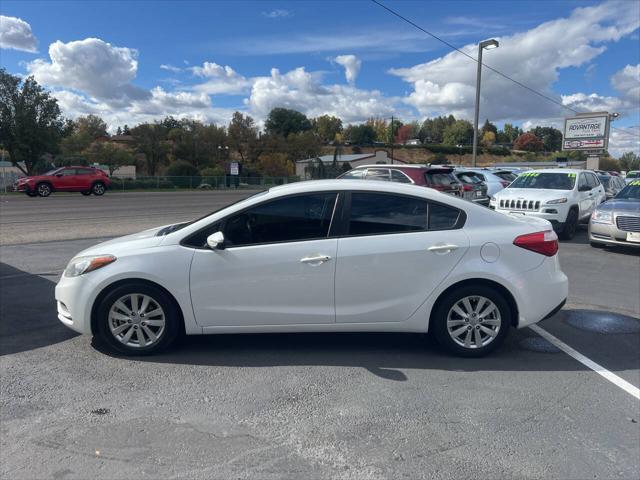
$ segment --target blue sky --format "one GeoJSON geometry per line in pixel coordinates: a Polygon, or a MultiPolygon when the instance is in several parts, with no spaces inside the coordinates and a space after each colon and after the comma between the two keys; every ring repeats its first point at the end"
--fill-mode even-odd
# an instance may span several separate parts
{"type": "MultiPolygon", "coordinates": [[[[100,114],[113,126],[138,123],[171,114],[225,123],[236,108],[251,114],[260,122],[275,105],[296,108],[311,116],[327,113],[341,116],[347,122],[360,122],[369,117],[394,115],[410,120],[451,113],[461,118],[471,118],[475,91],[475,63],[405,23],[372,2],[304,1],[295,2],[131,1],[3,1],[0,5],[1,65],[12,73],[31,74],[55,93],[68,117],[91,113],[100,114]]],[[[623,129],[640,126],[639,51],[640,1],[538,1],[514,1],[382,2],[401,14],[475,56],[478,41],[495,36],[501,41],[501,48],[485,53],[485,63],[575,109],[620,111],[622,118],[615,123],[623,129]]],[[[484,70],[481,115],[501,124],[508,121],[525,125],[540,124],[558,125],[567,112],[484,70]]],[[[638,148],[637,140],[631,135],[620,135],[614,148],[638,148]]]]}

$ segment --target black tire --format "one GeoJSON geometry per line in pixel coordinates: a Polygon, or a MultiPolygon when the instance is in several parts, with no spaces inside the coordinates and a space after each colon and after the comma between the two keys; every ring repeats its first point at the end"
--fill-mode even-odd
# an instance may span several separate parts
{"type": "MultiPolygon", "coordinates": [[[[461,288],[454,289],[438,302],[438,306],[431,316],[430,328],[439,344],[453,354],[463,357],[481,357],[491,352],[500,346],[506,337],[512,322],[511,311],[507,302],[501,293],[494,289],[483,285],[468,285],[461,288]],[[470,319],[468,326],[465,322],[453,328],[460,328],[467,327],[473,340],[475,334],[474,330],[484,327],[498,332],[486,345],[478,347],[473,345],[467,347],[456,342],[448,331],[447,324],[449,313],[458,302],[468,297],[475,297],[477,296],[490,300],[495,306],[499,314],[499,328],[495,329],[488,324],[480,325],[472,325],[470,319]]],[[[489,338],[485,333],[485,340],[489,338]]],[[[480,320],[474,319],[474,323],[480,320]]],[[[497,322],[494,318],[492,321],[497,322]]]]}
{"type": "MultiPolygon", "coordinates": [[[[96,310],[94,334],[104,346],[114,352],[123,353],[130,356],[139,356],[156,354],[170,347],[182,331],[181,326],[181,316],[179,312],[179,308],[173,299],[162,289],[150,284],[132,281],[131,283],[121,284],[109,292],[101,301],[96,310]],[[140,294],[149,296],[157,306],[161,307],[164,313],[165,320],[164,329],[160,335],[157,342],[149,346],[130,346],[117,339],[112,333],[110,328],[109,313],[112,307],[120,299],[129,294],[140,294]]],[[[138,324],[131,327],[143,328],[138,324]]],[[[143,322],[141,317],[136,320],[143,322]]],[[[135,341],[132,334],[131,339],[135,341]]]]}
{"type": "Polygon", "coordinates": [[[37,197],[38,195],[38,193],[33,191],[25,191],[26,195],[30,197],[37,197]]]}
{"type": "Polygon", "coordinates": [[[597,242],[591,241],[590,242],[590,246],[594,248],[604,248],[605,246],[605,244],[597,242]]]}
{"type": "Polygon", "coordinates": [[[106,190],[106,187],[104,183],[100,182],[95,182],[92,186],[91,193],[92,193],[97,196],[100,196],[104,194],[106,190]]]}
{"type": "Polygon", "coordinates": [[[570,240],[574,238],[576,231],[578,227],[578,209],[572,208],[569,212],[566,220],[564,225],[562,229],[558,234],[559,238],[563,240],[570,240]]]}
{"type": "Polygon", "coordinates": [[[52,189],[50,184],[46,183],[41,183],[36,186],[37,195],[41,197],[47,197],[52,193],[52,189]]]}
{"type": "Polygon", "coordinates": [[[91,191],[91,190],[87,191],[83,191],[80,193],[84,196],[90,196],[92,192],[91,191]]]}

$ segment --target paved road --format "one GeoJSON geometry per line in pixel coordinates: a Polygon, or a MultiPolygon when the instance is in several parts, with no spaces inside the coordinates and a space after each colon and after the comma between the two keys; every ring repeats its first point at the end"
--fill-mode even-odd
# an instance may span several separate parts
{"type": "MultiPolygon", "coordinates": [[[[423,336],[379,334],[240,335],[187,338],[172,352],[148,359],[126,359],[105,354],[87,338],[67,330],[56,320],[53,285],[70,257],[97,239],[4,245],[0,250],[0,478],[345,478],[640,478],[640,401],[542,340],[529,329],[512,331],[504,347],[490,357],[479,360],[451,358],[423,336]]],[[[544,329],[634,385],[640,386],[639,258],[634,251],[590,249],[583,231],[574,242],[561,244],[561,262],[571,281],[571,307],[541,324],[544,329]]],[[[172,204],[159,196],[155,203],[172,204]]]]}
{"type": "Polygon", "coordinates": [[[31,198],[24,195],[0,195],[0,245],[31,243],[58,240],[105,237],[122,235],[165,224],[191,220],[256,192],[247,190],[232,191],[192,191],[171,193],[159,192],[108,193],[101,197],[90,196],[86,197],[79,194],[54,194],[47,198],[31,198]]]}

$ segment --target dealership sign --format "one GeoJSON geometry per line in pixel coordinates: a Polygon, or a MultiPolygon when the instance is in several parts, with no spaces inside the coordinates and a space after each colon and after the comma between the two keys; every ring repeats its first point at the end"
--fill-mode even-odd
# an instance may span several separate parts
{"type": "Polygon", "coordinates": [[[603,150],[607,148],[609,132],[609,115],[604,111],[599,113],[579,116],[565,119],[565,124],[563,140],[563,150],[603,150]]]}

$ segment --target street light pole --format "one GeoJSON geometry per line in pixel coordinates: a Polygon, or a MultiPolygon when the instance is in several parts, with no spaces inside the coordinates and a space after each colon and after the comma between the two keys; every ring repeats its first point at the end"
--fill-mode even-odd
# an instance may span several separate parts
{"type": "Polygon", "coordinates": [[[479,112],[481,78],[483,49],[491,49],[499,47],[499,43],[496,39],[491,39],[480,42],[478,51],[477,72],[476,92],[474,121],[473,142],[473,152],[472,159],[473,167],[476,167],[477,159],[477,152],[479,112]]]}

